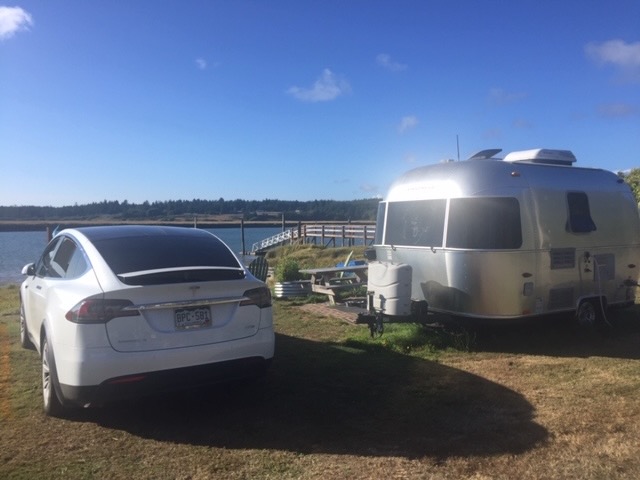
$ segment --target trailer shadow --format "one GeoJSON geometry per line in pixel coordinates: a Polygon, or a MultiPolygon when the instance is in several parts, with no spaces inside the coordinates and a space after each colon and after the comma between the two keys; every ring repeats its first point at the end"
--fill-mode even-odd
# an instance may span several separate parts
{"type": "Polygon", "coordinates": [[[281,450],[302,453],[321,453],[369,456],[400,456],[410,458],[430,457],[444,459],[453,456],[484,456],[507,453],[516,454],[527,451],[546,441],[549,432],[533,420],[534,408],[522,395],[478,376],[436,363],[389,352],[374,346],[355,348],[329,343],[320,343],[278,334],[276,357],[266,381],[249,386],[224,386],[121,403],[83,411],[77,420],[94,422],[106,428],[122,430],[141,437],[163,441],[220,448],[281,450]]]}
{"type": "Polygon", "coordinates": [[[563,357],[585,357],[597,356],[626,359],[640,359],[640,305],[636,305],[631,308],[607,311],[606,322],[598,328],[586,329],[577,326],[571,317],[563,316],[551,317],[523,322],[518,324],[485,326],[466,330],[474,340],[473,350],[489,352],[540,355],[563,357]]]}

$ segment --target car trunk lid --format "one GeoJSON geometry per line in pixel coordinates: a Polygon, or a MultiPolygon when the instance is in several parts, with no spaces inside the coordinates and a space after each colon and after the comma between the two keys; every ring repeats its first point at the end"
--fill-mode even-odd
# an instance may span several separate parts
{"type": "Polygon", "coordinates": [[[154,285],[127,288],[108,294],[113,298],[125,298],[133,302],[133,306],[128,308],[138,310],[139,315],[112,318],[106,325],[109,341],[115,350],[125,352],[150,351],[198,346],[230,341],[255,335],[259,327],[262,310],[255,305],[242,305],[247,299],[245,292],[252,287],[251,282],[234,280],[224,281],[154,285]]]}

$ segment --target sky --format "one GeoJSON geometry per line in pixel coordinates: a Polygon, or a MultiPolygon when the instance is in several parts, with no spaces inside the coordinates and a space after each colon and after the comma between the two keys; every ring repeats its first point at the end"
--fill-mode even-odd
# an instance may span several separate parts
{"type": "Polygon", "coordinates": [[[537,148],[571,149],[579,166],[621,171],[640,167],[640,1],[636,0],[322,0],[203,0],[59,1],[0,0],[0,205],[64,206],[114,200],[136,203],[172,200],[211,199],[345,200],[384,197],[392,181],[410,168],[451,159],[464,159],[483,149],[502,148],[504,152],[537,148]]]}

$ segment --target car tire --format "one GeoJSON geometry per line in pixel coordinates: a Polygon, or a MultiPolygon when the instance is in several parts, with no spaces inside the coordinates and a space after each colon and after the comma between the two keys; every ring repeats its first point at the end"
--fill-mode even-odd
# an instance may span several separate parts
{"type": "Polygon", "coordinates": [[[31,350],[35,350],[35,348],[29,337],[26,324],[26,320],[25,315],[24,306],[21,301],[20,308],[20,314],[19,318],[20,326],[20,341],[21,347],[27,349],[31,350]]]}
{"type": "Polygon", "coordinates": [[[58,380],[54,357],[46,336],[42,338],[42,378],[43,400],[43,408],[46,415],[55,417],[59,417],[63,416],[65,410],[63,404],[60,399],[57,392],[59,388],[58,380]]]}

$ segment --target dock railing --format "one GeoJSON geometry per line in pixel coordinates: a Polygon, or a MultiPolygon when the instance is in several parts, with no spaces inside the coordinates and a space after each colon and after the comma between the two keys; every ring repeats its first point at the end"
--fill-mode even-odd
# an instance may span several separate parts
{"type": "Polygon", "coordinates": [[[305,224],[301,223],[296,226],[285,230],[273,236],[260,241],[253,244],[251,253],[255,255],[264,252],[270,248],[282,245],[296,243],[305,243],[320,244],[326,246],[342,246],[369,245],[373,243],[376,229],[375,224],[305,224]]]}

